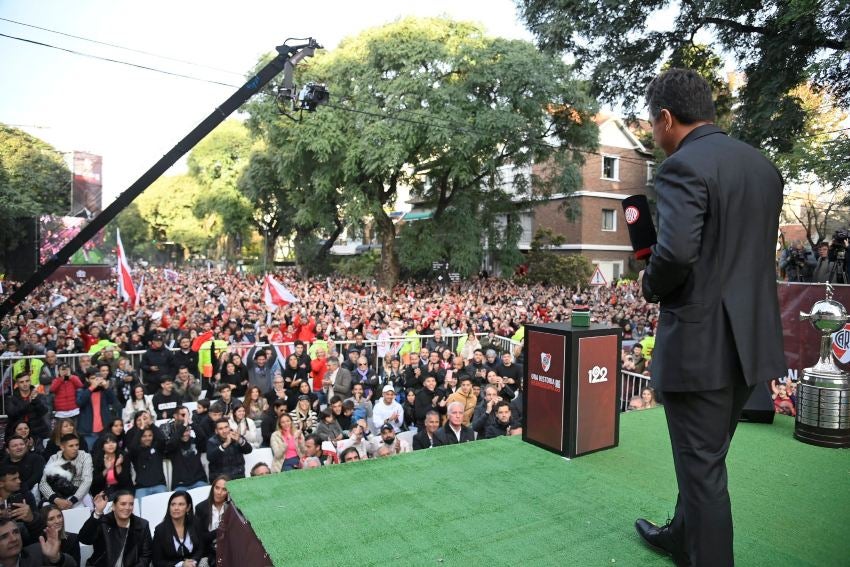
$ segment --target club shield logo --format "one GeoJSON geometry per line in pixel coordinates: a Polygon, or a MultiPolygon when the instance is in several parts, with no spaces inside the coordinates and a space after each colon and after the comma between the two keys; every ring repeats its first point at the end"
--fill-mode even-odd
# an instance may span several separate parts
{"type": "Polygon", "coordinates": [[[541,352],[541,364],[544,372],[546,372],[550,369],[552,360],[551,354],[547,353],[541,352]]]}

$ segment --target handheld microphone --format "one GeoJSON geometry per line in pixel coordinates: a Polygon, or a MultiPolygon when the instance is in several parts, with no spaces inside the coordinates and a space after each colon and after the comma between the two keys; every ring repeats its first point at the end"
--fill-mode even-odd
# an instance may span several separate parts
{"type": "Polygon", "coordinates": [[[645,195],[632,195],[621,201],[632,247],[638,260],[647,260],[651,254],[651,248],[657,241],[657,235],[653,222],[647,198],[645,195]]]}

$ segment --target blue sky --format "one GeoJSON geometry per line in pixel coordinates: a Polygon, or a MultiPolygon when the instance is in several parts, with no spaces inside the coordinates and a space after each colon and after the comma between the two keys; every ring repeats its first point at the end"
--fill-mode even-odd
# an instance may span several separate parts
{"type": "MultiPolygon", "coordinates": [[[[0,20],[0,33],[30,39],[78,51],[237,85],[243,82],[239,76],[224,71],[243,73],[252,67],[260,55],[271,50],[289,37],[315,36],[326,48],[334,48],[343,38],[408,15],[425,16],[446,15],[453,18],[479,22],[493,35],[531,40],[531,36],[519,22],[513,0],[415,2],[403,0],[296,2],[245,0],[238,2],[183,0],[134,2],[111,0],[0,0],[0,18],[7,19],[222,69],[199,67],[99,45],[0,20]]],[[[0,122],[17,125],[52,144],[60,151],[82,150],[104,155],[103,175],[105,199],[111,199],[126,188],[175,143],[235,90],[234,89],[123,66],[0,37],[0,122]]]]}

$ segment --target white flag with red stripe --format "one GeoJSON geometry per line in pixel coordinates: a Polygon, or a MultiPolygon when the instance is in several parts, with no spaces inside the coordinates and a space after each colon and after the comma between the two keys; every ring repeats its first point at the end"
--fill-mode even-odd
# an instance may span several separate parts
{"type": "Polygon", "coordinates": [[[132,282],[130,270],[127,261],[120,235],[120,230],[116,229],[117,250],[118,262],[118,297],[132,307],[136,307],[137,296],[137,292],[135,287],[132,282]]]}
{"type": "Polygon", "coordinates": [[[298,300],[287,288],[277,281],[272,276],[268,275],[265,278],[263,288],[263,298],[266,305],[270,311],[275,311],[278,307],[282,307],[298,301],[298,300]]]}

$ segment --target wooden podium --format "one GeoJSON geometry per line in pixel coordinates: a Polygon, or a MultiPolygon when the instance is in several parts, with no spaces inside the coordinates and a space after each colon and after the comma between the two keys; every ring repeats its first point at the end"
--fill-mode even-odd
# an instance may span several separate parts
{"type": "Polygon", "coordinates": [[[523,407],[523,440],[570,458],[617,446],[619,434],[619,412],[621,329],[604,326],[576,327],[568,324],[526,325],[524,346],[525,364],[523,407]]]}

